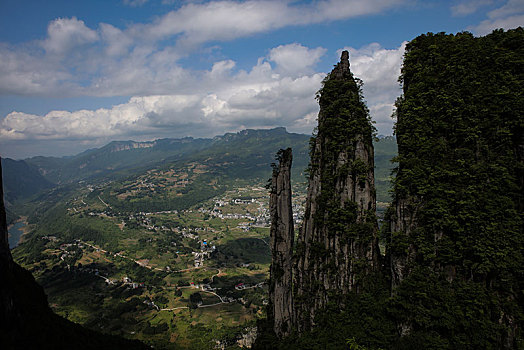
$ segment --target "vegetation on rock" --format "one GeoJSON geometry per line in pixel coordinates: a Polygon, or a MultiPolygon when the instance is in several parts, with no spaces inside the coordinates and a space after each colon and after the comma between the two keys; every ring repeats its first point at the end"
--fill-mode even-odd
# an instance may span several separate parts
{"type": "MultiPolygon", "coordinates": [[[[387,211],[383,234],[387,241],[383,274],[369,275],[369,287],[360,293],[346,293],[336,296],[337,303],[329,302],[314,314],[314,327],[281,340],[264,335],[264,324],[257,344],[261,349],[277,342],[279,348],[315,349],[320,348],[393,349],[468,349],[523,348],[522,333],[524,310],[524,132],[524,29],[498,30],[484,37],[474,37],[468,33],[449,35],[442,33],[421,35],[407,45],[402,73],[403,95],[396,103],[398,154],[394,176],[393,203],[387,211]]],[[[351,230],[353,217],[337,204],[329,206],[330,201],[341,194],[328,184],[341,173],[334,165],[319,174],[319,163],[335,164],[341,143],[353,141],[352,137],[344,138],[338,120],[322,124],[322,112],[332,108],[350,115],[356,105],[347,101],[338,103],[336,88],[331,88],[329,76],[320,94],[321,114],[319,118],[319,136],[312,141],[310,180],[316,176],[323,185],[321,192],[326,194],[320,208],[328,208],[332,223],[323,212],[315,217],[327,229],[351,230]],[[318,147],[320,132],[328,141],[325,148],[318,147]]],[[[312,263],[321,266],[328,252],[321,244],[306,241],[296,247],[298,256],[308,250],[317,252],[312,263]]],[[[362,123],[347,124],[350,129],[365,132],[364,138],[372,138],[372,129],[362,123]]],[[[306,310],[313,308],[309,303],[316,296],[312,294],[294,300],[306,310]]],[[[354,162],[349,172],[364,173],[367,166],[354,162]]],[[[299,279],[294,287],[303,288],[299,279]]]]}

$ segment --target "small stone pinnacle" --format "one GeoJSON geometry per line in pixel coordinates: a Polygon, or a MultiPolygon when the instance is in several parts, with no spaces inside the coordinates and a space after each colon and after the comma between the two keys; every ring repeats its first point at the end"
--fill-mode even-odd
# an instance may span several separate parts
{"type": "Polygon", "coordinates": [[[332,72],[332,77],[336,79],[345,79],[346,74],[349,73],[350,68],[349,57],[349,53],[347,50],[343,50],[341,54],[341,59],[332,72]]]}
{"type": "Polygon", "coordinates": [[[348,61],[349,61],[349,52],[347,50],[343,50],[345,51],[342,51],[341,56],[341,62],[348,61]]]}

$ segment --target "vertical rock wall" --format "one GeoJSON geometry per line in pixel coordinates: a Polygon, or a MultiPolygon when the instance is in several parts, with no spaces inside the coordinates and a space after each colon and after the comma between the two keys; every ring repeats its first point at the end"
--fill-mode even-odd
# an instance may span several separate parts
{"type": "Polygon", "coordinates": [[[360,82],[353,77],[349,69],[349,53],[344,51],[341,57],[341,61],[326,78],[318,96],[320,106],[318,132],[312,141],[311,160],[309,171],[309,181],[304,223],[299,236],[296,253],[295,286],[295,326],[301,332],[313,327],[316,312],[324,308],[330,301],[343,302],[343,296],[351,292],[358,292],[363,287],[365,276],[379,267],[379,251],[378,247],[374,179],[374,155],[372,141],[373,128],[370,121],[368,111],[362,99],[360,88],[360,82]]]}
{"type": "Polygon", "coordinates": [[[523,97],[515,91],[522,91],[523,75],[524,32],[521,28],[506,32],[499,30],[485,37],[474,37],[467,32],[449,36],[444,33],[421,35],[407,45],[402,71],[403,95],[397,102],[396,132],[399,152],[392,207],[389,213],[389,236],[388,253],[391,271],[392,295],[398,309],[396,321],[400,335],[413,341],[438,334],[459,349],[459,337],[472,348],[516,348],[518,316],[523,304],[522,291],[522,269],[524,265],[523,202],[523,97]],[[420,321],[430,313],[439,318],[449,320],[447,325],[420,321]],[[476,314],[474,326],[463,319],[463,314],[476,314]],[[463,333],[460,337],[454,333],[460,329],[463,333]]]}
{"type": "Polygon", "coordinates": [[[277,156],[279,164],[274,166],[271,184],[270,204],[271,222],[271,227],[270,231],[271,239],[272,262],[270,270],[270,317],[273,321],[273,329],[276,335],[280,338],[288,336],[292,328],[293,307],[292,296],[292,263],[294,232],[294,225],[292,211],[290,174],[292,162],[292,150],[289,148],[279,152],[277,156]]]}

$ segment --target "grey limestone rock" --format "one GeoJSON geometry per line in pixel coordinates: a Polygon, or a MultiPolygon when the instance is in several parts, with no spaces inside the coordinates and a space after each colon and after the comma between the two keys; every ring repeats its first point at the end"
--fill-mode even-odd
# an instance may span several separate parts
{"type": "Polygon", "coordinates": [[[291,329],[293,312],[292,291],[292,266],[294,231],[294,226],[291,202],[291,186],[290,175],[292,160],[292,150],[289,148],[278,152],[279,164],[274,167],[271,185],[270,203],[271,221],[271,227],[270,231],[271,239],[272,262],[270,270],[270,313],[274,321],[274,332],[280,338],[289,335],[291,329]]]}
{"type": "Polygon", "coordinates": [[[348,52],[344,51],[339,62],[325,81],[319,97],[320,107],[318,132],[312,148],[307,199],[303,226],[299,234],[294,275],[295,295],[295,326],[299,332],[308,330],[315,325],[314,320],[316,313],[326,307],[329,301],[334,301],[343,305],[345,294],[361,291],[364,276],[379,269],[379,252],[377,234],[378,227],[375,215],[376,204],[374,184],[374,152],[372,142],[372,128],[365,105],[361,99],[359,87],[350,71],[349,56],[348,52]]]}

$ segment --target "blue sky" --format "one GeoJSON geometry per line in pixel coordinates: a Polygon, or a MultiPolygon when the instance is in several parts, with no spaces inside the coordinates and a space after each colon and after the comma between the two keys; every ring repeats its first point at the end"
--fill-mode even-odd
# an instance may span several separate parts
{"type": "Polygon", "coordinates": [[[379,134],[391,134],[394,121],[391,117],[394,102],[401,92],[398,79],[405,43],[422,33],[471,31],[474,35],[484,35],[496,28],[510,29],[524,24],[524,0],[419,1],[415,0],[219,1],[152,0],[80,1],[0,0],[0,156],[22,158],[38,155],[69,155],[116,140],[148,140],[165,137],[207,137],[248,128],[266,128],[282,126],[293,132],[310,133],[316,124],[318,109],[314,96],[323,78],[337,61],[341,50],[349,49],[352,72],[364,81],[364,95],[379,134]]]}

